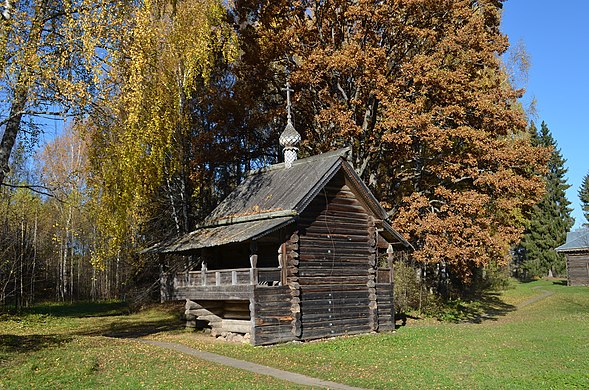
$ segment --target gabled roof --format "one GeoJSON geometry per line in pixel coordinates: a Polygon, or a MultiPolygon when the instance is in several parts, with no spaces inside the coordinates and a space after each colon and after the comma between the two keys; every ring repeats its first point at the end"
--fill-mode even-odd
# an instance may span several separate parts
{"type": "Polygon", "coordinates": [[[579,229],[581,230],[572,231],[567,234],[566,243],[554,249],[558,252],[566,252],[585,251],[589,251],[589,229],[579,229]]]}
{"type": "Polygon", "coordinates": [[[179,253],[207,247],[224,245],[232,243],[241,242],[251,239],[256,239],[271,233],[295,221],[294,216],[286,216],[269,218],[262,215],[258,219],[229,224],[225,224],[203,227],[183,236],[159,243],[143,251],[143,253],[179,253]]]}
{"type": "Polygon", "coordinates": [[[326,153],[295,161],[291,168],[286,169],[282,163],[250,172],[243,181],[227,198],[222,201],[196,230],[182,237],[154,245],[142,252],[147,253],[163,253],[180,252],[260,238],[295,221],[297,215],[301,213],[337,173],[342,169],[350,180],[351,185],[374,215],[383,221],[382,227],[386,236],[395,240],[407,247],[412,246],[386,222],[388,215],[346,160],[351,149],[345,148],[335,151],[326,153]]]}
{"type": "Polygon", "coordinates": [[[290,210],[300,213],[336,173],[349,152],[349,147],[335,151],[295,161],[290,169],[285,169],[283,162],[269,167],[250,172],[241,184],[220,203],[206,219],[204,224],[210,224],[220,220],[233,218],[262,213],[290,210]]]}

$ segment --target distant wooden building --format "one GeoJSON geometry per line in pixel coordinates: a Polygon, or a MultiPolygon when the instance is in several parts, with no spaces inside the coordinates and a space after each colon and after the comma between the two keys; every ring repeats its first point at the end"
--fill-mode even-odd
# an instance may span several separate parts
{"type": "Polygon", "coordinates": [[[569,286],[589,286],[589,229],[584,229],[580,230],[574,231],[568,233],[566,242],[554,250],[560,253],[564,253],[566,258],[567,278],[569,286]]]}

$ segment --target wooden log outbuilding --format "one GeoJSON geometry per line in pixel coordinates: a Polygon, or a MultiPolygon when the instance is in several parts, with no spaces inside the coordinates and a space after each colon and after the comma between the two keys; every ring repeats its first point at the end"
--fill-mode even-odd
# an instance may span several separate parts
{"type": "Polygon", "coordinates": [[[565,243],[554,250],[560,253],[564,253],[566,258],[567,280],[567,284],[570,286],[589,286],[589,229],[583,229],[575,231],[569,232],[565,243]]]}
{"type": "Polygon", "coordinates": [[[186,300],[189,320],[212,328],[214,333],[231,332],[247,334],[252,344],[258,345],[394,329],[393,260],[401,252],[411,250],[411,246],[390,224],[387,214],[347,161],[348,148],[290,162],[289,169],[282,163],[252,172],[210,215],[198,229],[183,237],[155,245],[144,252],[190,255],[199,259],[200,268],[162,276],[162,300],[186,300]]]}

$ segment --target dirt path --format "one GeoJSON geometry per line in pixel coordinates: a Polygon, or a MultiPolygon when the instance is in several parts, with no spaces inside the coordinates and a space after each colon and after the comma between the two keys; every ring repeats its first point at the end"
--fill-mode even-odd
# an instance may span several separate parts
{"type": "Polygon", "coordinates": [[[362,390],[362,389],[311,377],[249,362],[191,348],[180,344],[160,341],[140,339],[135,339],[136,341],[156,346],[173,350],[194,356],[204,360],[244,370],[263,375],[268,375],[278,379],[306,386],[346,390],[362,390]]]}
{"type": "Polygon", "coordinates": [[[532,289],[541,291],[543,295],[536,296],[529,299],[518,305],[517,304],[517,309],[520,309],[524,307],[528,306],[546,298],[554,294],[554,292],[543,290],[538,290],[542,287],[541,286],[537,286],[532,288],[532,289]]]}

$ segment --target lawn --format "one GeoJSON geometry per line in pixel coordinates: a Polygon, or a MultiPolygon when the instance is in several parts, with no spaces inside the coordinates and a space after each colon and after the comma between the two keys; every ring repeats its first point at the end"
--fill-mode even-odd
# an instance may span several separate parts
{"type": "Polygon", "coordinates": [[[177,307],[158,307],[135,314],[119,314],[125,311],[124,306],[105,306],[98,310],[59,306],[51,308],[43,306],[24,316],[3,316],[0,322],[0,387],[128,387],[270,388],[291,386],[277,380],[215,365],[173,352],[137,343],[131,339],[109,336],[132,336],[172,341],[201,349],[351,385],[372,388],[589,388],[589,288],[564,286],[554,281],[538,281],[517,286],[492,298],[493,308],[476,323],[453,323],[429,321],[414,321],[392,333],[345,337],[315,342],[286,344],[270,347],[252,347],[248,345],[219,342],[201,334],[184,332],[176,317],[177,307]],[[544,295],[546,291],[554,294],[528,305],[531,298],[544,295]]]}
{"type": "Polygon", "coordinates": [[[190,388],[207,389],[230,388],[291,388],[290,384],[272,378],[214,364],[175,352],[136,342],[131,337],[144,337],[157,333],[168,333],[181,326],[178,317],[179,307],[159,307],[129,315],[125,306],[119,303],[103,304],[45,305],[34,308],[25,315],[0,315],[0,388],[45,388],[49,389],[62,388],[82,389],[87,388],[190,388]]]}

